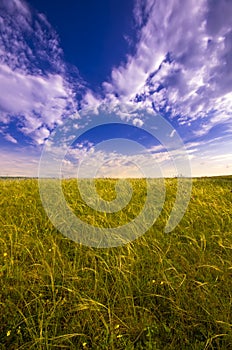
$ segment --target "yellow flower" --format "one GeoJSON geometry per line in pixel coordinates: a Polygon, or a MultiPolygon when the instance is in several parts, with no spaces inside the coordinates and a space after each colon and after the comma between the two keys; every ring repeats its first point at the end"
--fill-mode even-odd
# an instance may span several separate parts
{"type": "Polygon", "coordinates": [[[83,345],[84,348],[85,346],[86,348],[87,344],[85,341],[82,345],[83,345]]]}
{"type": "Polygon", "coordinates": [[[8,330],[7,333],[7,337],[10,336],[11,332],[11,330],[8,330]]]}
{"type": "Polygon", "coordinates": [[[5,258],[7,255],[6,251],[3,255],[5,258]]]}

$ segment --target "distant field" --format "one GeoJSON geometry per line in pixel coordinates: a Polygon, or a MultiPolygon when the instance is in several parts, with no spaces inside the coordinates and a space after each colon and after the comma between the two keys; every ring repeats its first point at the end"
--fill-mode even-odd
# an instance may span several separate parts
{"type": "MultiPolygon", "coordinates": [[[[36,179],[0,179],[0,199],[1,203],[0,226],[0,349],[95,349],[161,349],[232,349],[232,176],[221,177],[194,179],[191,200],[184,217],[172,233],[164,234],[163,230],[175,199],[176,179],[166,179],[166,200],[161,215],[149,231],[138,239],[122,247],[100,249],[87,247],[76,243],[65,237],[55,229],[47,217],[41,203],[36,179]]],[[[125,211],[117,214],[110,214],[107,222],[105,213],[97,214],[83,203],[78,193],[75,180],[63,180],[63,187],[66,198],[74,212],[86,222],[104,227],[108,224],[114,226],[125,223],[138,215],[146,197],[145,180],[131,180],[134,191],[132,199],[125,211]]],[[[98,193],[105,199],[112,200],[115,195],[114,188],[115,180],[99,180],[97,182],[98,193]]]]}

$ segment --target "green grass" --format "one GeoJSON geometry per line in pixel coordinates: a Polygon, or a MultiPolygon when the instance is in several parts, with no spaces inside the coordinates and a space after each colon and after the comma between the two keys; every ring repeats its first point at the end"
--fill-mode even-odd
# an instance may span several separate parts
{"type": "MultiPolygon", "coordinates": [[[[36,179],[0,180],[1,208],[0,223],[0,349],[162,349],[232,349],[232,177],[194,179],[191,201],[183,219],[172,233],[166,234],[163,231],[175,198],[176,179],[166,180],[167,189],[165,205],[159,218],[146,234],[134,241],[122,247],[100,249],[87,247],[76,243],[65,237],[55,229],[47,217],[41,203],[36,179]]],[[[147,193],[144,180],[132,180],[134,193],[130,204],[120,214],[111,214],[106,223],[104,214],[97,215],[83,203],[72,180],[63,180],[63,186],[65,195],[73,211],[84,220],[90,223],[103,226],[122,224],[132,219],[138,214],[147,193]]],[[[105,199],[115,199],[114,180],[98,180],[97,186],[99,194],[105,199]]]]}

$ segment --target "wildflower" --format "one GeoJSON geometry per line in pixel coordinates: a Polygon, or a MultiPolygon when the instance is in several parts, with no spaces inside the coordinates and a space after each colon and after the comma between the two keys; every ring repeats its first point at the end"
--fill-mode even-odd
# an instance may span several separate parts
{"type": "Polygon", "coordinates": [[[3,255],[5,258],[7,255],[7,253],[5,251],[3,255]]]}
{"type": "Polygon", "coordinates": [[[119,328],[120,327],[118,323],[115,327],[115,330],[119,328]]]}
{"type": "Polygon", "coordinates": [[[87,346],[87,343],[85,342],[82,344],[84,348],[87,346]]]}
{"type": "Polygon", "coordinates": [[[7,333],[7,337],[9,337],[11,333],[11,330],[8,330],[7,333]]]}

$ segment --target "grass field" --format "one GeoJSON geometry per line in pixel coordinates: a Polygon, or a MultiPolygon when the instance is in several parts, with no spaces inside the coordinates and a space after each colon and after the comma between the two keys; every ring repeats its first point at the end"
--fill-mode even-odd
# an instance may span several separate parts
{"type": "MultiPolygon", "coordinates": [[[[232,177],[227,177],[194,179],[191,201],[183,219],[173,232],[165,234],[163,230],[175,199],[176,179],[167,179],[166,201],[160,216],[148,232],[136,240],[124,246],[115,248],[91,248],[76,243],[65,237],[55,229],[47,217],[41,203],[36,179],[1,179],[0,184],[1,203],[0,222],[0,349],[172,349],[232,349],[232,177]]],[[[105,215],[96,215],[82,203],[73,180],[63,180],[63,186],[66,197],[75,213],[84,220],[95,225],[106,225],[105,215]]],[[[132,180],[134,194],[124,213],[110,215],[110,225],[126,222],[138,214],[146,194],[145,182],[141,180],[132,180]]],[[[104,199],[114,199],[114,180],[98,180],[97,186],[100,194],[104,199]]]]}

